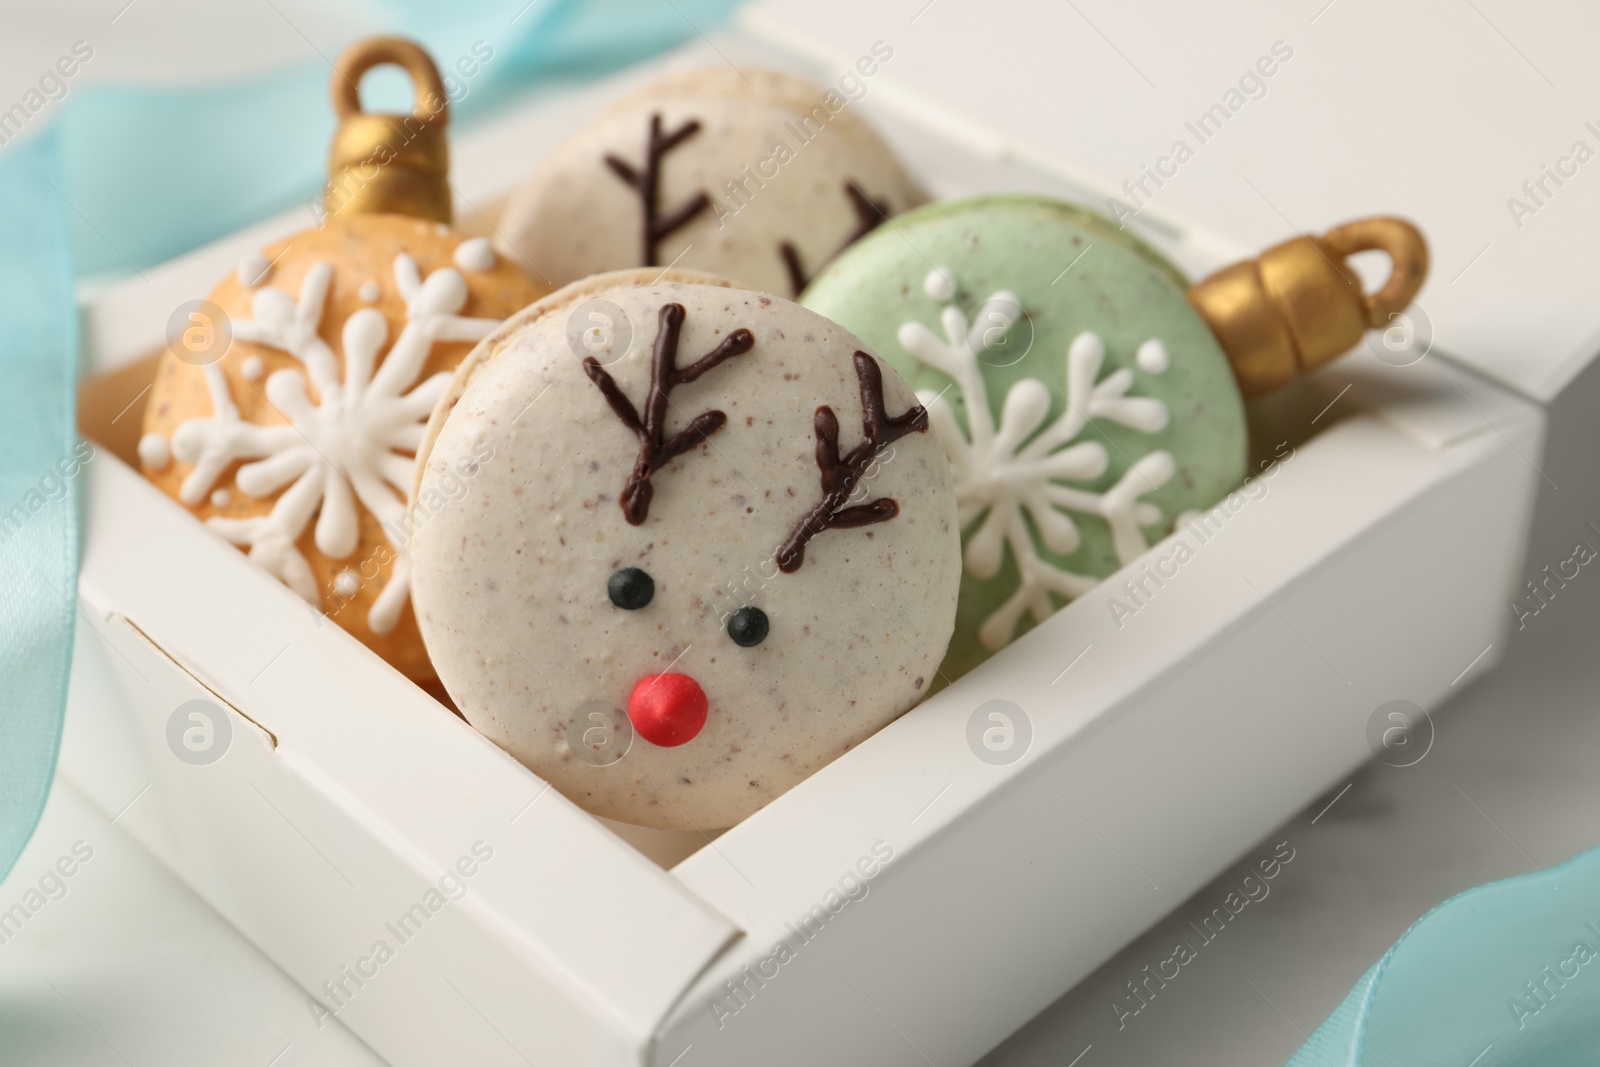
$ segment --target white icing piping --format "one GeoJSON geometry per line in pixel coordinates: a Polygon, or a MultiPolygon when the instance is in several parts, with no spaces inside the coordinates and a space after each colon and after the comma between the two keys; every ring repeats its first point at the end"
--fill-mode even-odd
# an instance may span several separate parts
{"type": "MultiPolygon", "coordinates": [[[[180,499],[192,505],[204,500],[224,470],[243,459],[233,479],[240,493],[261,499],[283,490],[267,515],[244,519],[213,517],[206,525],[230,541],[247,548],[251,559],[313,605],[320,603],[315,577],[296,544],[315,515],[314,544],[329,559],[346,559],[359,545],[359,503],[387,529],[402,528],[416,451],[432,408],[452,377],[447,371],[416,382],[436,341],[478,341],[498,325],[498,320],[459,316],[469,293],[464,279],[456,268],[444,267],[423,278],[414,258],[402,252],[393,263],[397,287],[406,302],[407,322],[382,363],[378,362],[388,337],[388,322],[378,310],[363,307],[343,323],[344,379],[339,378],[337,357],[317,333],[334,271],[322,262],[308,270],[297,302],[281,290],[263,288],[253,296],[254,320],[234,320],[234,337],[286,351],[305,369],[281,369],[267,377],[264,395],[291,424],[266,426],[243,422],[218,364],[204,367],[214,415],[185,421],[173,432],[172,455],[195,466],[180,488],[180,499]],[[307,379],[319,398],[311,401],[307,379]]],[[[390,577],[368,611],[367,626],[379,636],[394,630],[409,595],[409,563],[404,550],[396,550],[390,577]]]]}
{"type": "Polygon", "coordinates": [[[260,251],[251,251],[240,260],[236,268],[236,278],[242,286],[253,289],[265,281],[270,271],[272,264],[260,251]]]}
{"type": "MultiPolygon", "coordinates": [[[[1113,487],[1099,493],[1062,483],[1091,481],[1105,474],[1109,457],[1100,441],[1077,439],[1092,419],[1105,419],[1144,433],[1158,433],[1169,421],[1168,409],[1161,400],[1127,395],[1135,382],[1132,370],[1123,368],[1096,382],[1105,359],[1104,343],[1091,331],[1076,336],[1067,356],[1067,405],[1059,417],[1041,431],[1050,407],[1050,389],[1036,377],[1020,380],[1006,393],[998,428],[994,425],[979,355],[1004,341],[1005,329],[1014,324],[1021,301],[1004,290],[987,298],[970,329],[966,314],[953,302],[941,309],[942,340],[920,322],[902,324],[897,340],[909,354],[951,378],[962,393],[968,428],[964,435],[951,405],[939,393],[919,393],[953,469],[960,525],[964,529],[983,518],[966,542],[963,565],[974,578],[987,581],[999,572],[1008,546],[1017,564],[1021,583],[1015,593],[979,626],[979,642],[992,652],[1010,642],[1025,611],[1042,623],[1053,611],[1050,593],[1070,600],[1092,589],[1100,579],[1059,568],[1040,557],[1024,516],[1031,520],[1046,548],[1063,556],[1076,550],[1082,538],[1069,512],[1098,516],[1108,523],[1119,562],[1126,564],[1149,548],[1141,528],[1161,522],[1161,509],[1138,498],[1164,485],[1174,475],[1176,463],[1168,451],[1151,451],[1135,461],[1113,487]]],[[[927,274],[923,291],[936,300],[954,300],[956,289],[953,272],[943,267],[927,274]]],[[[1155,374],[1165,369],[1165,347],[1153,339],[1141,347],[1140,368],[1155,374]]]]}
{"type": "Polygon", "coordinates": [[[1167,370],[1170,364],[1169,354],[1163,342],[1158,339],[1151,339],[1142,343],[1137,350],[1135,358],[1138,365],[1141,369],[1152,375],[1161,375],[1167,370]]]}
{"type": "Polygon", "coordinates": [[[496,257],[492,246],[487,238],[476,237],[467,239],[457,246],[453,254],[453,259],[457,267],[465,271],[474,272],[485,272],[493,269],[496,264],[496,257]]]}
{"type": "Polygon", "coordinates": [[[168,439],[157,433],[145,433],[139,440],[137,450],[142,463],[151,470],[162,470],[171,462],[171,451],[168,439]]]}

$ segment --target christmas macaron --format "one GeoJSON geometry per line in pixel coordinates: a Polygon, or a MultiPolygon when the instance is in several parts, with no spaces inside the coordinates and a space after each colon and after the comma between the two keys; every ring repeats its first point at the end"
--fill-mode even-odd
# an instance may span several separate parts
{"type": "Polygon", "coordinates": [[[879,136],[860,117],[852,100],[841,92],[770,70],[719,67],[675,73],[637,91],[548,155],[509,202],[499,230],[530,269],[559,286],[598,272],[634,266],[673,266],[708,270],[753,289],[793,297],[832,256],[886,219],[922,201],[923,195],[879,136]]]}
{"type": "Polygon", "coordinates": [[[1210,506],[1243,480],[1247,435],[1240,392],[1219,343],[1186,298],[1188,283],[1164,258],[1099,216],[1063,203],[1028,197],[988,197],[928,206],[897,219],[892,229],[869,235],[833,262],[809,285],[801,302],[861,337],[916,388],[953,470],[964,542],[964,571],[956,630],[943,671],[951,679],[965,672],[1162,539],[1182,512],[1210,506]]]}
{"type": "MultiPolygon", "coordinates": [[[[431,411],[459,360],[503,319],[547,292],[481,238],[452,231],[446,96],[437,68],[422,47],[404,39],[379,37],[355,42],[340,56],[330,79],[330,97],[339,122],[330,151],[324,225],[244,256],[205,301],[195,301],[173,331],[150,392],[138,452],[145,475],[273,577],[407,675],[424,685],[436,680],[410,609],[407,546],[412,525],[429,514],[428,504],[408,507],[416,449],[431,411]],[[357,88],[367,70],[392,63],[407,70],[416,93],[410,114],[364,113],[357,88]]],[[[458,501],[475,466],[461,469],[445,504],[458,501]]]]}
{"type": "Polygon", "coordinates": [[[856,335],[799,305],[692,272],[618,271],[566,287],[508,321],[463,363],[433,416],[418,465],[418,500],[428,500],[465,463],[488,453],[462,506],[443,509],[416,528],[412,544],[418,621],[442,681],[469,722],[577,803],[597,814],[654,827],[706,829],[734,824],[888,723],[928,693],[952,630],[960,575],[959,527],[949,463],[911,388],[856,335]]]}
{"type": "Polygon", "coordinates": [[[426,420],[457,362],[504,318],[536,299],[543,291],[481,238],[466,238],[441,224],[397,215],[351,215],[248,255],[222,283],[160,362],[145,413],[139,456],[145,475],[258,565],[414,680],[434,678],[410,608],[405,546],[412,521],[407,508],[413,460],[426,420]]]}

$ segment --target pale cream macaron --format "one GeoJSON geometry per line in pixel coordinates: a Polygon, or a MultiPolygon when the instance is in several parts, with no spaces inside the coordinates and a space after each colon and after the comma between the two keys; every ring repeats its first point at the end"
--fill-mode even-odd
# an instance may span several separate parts
{"type": "Polygon", "coordinates": [[[469,356],[435,410],[418,466],[418,504],[443,497],[442,482],[471,471],[465,496],[417,521],[412,540],[415,600],[424,639],[445,687],[470,723],[578,804],[599,815],[653,827],[709,829],[735,824],[890,722],[925,696],[952,632],[960,569],[960,534],[949,466],[910,388],[853,335],[825,318],[791,303],[694,272],[630,270],[588,279],[549,296],[508,321],[469,356]]]}
{"type": "MultiPolygon", "coordinates": [[[[631,94],[547,156],[510,200],[500,227],[505,252],[520,256],[529,269],[558,287],[594,273],[636,266],[672,266],[713,271],[751,289],[795,297],[830,258],[886,219],[926,199],[883,140],[858,114],[859,105],[837,88],[825,88],[794,76],[764,69],[719,67],[676,72],[631,94]]],[[[868,82],[857,79],[850,83],[864,92],[868,82]]]]}

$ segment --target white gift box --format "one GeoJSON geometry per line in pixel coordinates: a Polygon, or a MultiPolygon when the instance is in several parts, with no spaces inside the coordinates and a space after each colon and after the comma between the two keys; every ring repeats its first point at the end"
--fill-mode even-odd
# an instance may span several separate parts
{"type": "MultiPolygon", "coordinates": [[[[1354,766],[1369,758],[1368,719],[1388,699],[1430,707],[1496,660],[1534,498],[1546,402],[1581,362],[1570,320],[1540,323],[1526,347],[1499,344],[1498,320],[1449,282],[1473,237],[1432,226],[1424,179],[1368,167],[1298,179],[1290,217],[1312,229],[1383,210],[1412,214],[1434,239],[1436,270],[1423,299],[1482,327],[1408,367],[1391,367],[1363,348],[1250,412],[1257,479],[1206,526],[1186,526],[1108,582],[778,800],[720,836],[649,831],[601,822],[577,808],[212,535],[130,467],[143,398],[172,308],[206,293],[243,255],[312,221],[298,210],[89,298],[82,423],[99,454],[87,467],[80,626],[62,770],[298,982],[313,1017],[346,1025],[394,1065],[964,1063],[974,1060],[1354,766]],[[1108,609],[1128,579],[1144,590],[1132,615],[1108,609]],[[181,710],[198,699],[226,709],[209,727],[181,710]],[[212,731],[196,752],[173,740],[194,723],[212,731]]],[[[745,13],[742,30],[663,61],[783,63],[832,82],[878,39],[896,47],[859,103],[939,196],[1025,189],[1099,203],[1121,182],[1127,125],[1172,126],[1153,104],[1120,119],[1018,106],[1019,85],[1088,92],[1134,79],[1069,11],[1029,13],[1029,32],[1006,31],[994,5],[865,12],[846,0],[773,0],[745,13]],[[1073,70],[1040,68],[1049,35],[1074,35],[1090,58],[1073,70]]],[[[549,147],[658,64],[589,87],[548,94],[454,142],[460,228],[484,232],[504,191],[549,147]]],[[[1139,212],[1147,234],[1194,274],[1289,235],[1199,167],[1139,212]]],[[[1244,118],[1271,117],[1215,153],[1262,149],[1283,117],[1260,106],[1277,92],[1306,114],[1333,115],[1334,67],[1306,44],[1244,118]]],[[[1338,127],[1341,150],[1357,154],[1372,131],[1338,127]]]]}

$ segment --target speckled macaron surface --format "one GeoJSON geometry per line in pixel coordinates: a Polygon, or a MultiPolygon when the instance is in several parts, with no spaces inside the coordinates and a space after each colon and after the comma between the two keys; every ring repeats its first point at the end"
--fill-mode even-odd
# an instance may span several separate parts
{"type": "Polygon", "coordinates": [[[1211,506],[1244,478],[1247,438],[1242,402],[1225,355],[1185,297],[1187,282],[1162,257],[1098,215],[1058,202],[1026,197],[990,197],[933,205],[908,214],[849,249],[812,281],[801,302],[862,337],[918,390],[952,465],[964,539],[964,571],[956,632],[942,673],[953,680],[1165,537],[1183,511],[1211,506]]]}
{"type": "Polygon", "coordinates": [[[910,388],[849,331],[792,303],[692,273],[635,270],[594,278],[559,291],[510,320],[467,359],[435,411],[419,467],[418,502],[426,502],[466,470],[466,495],[417,524],[412,544],[418,622],[443,682],[469,722],[577,803],[597,814],[647,826],[702,829],[732,825],[887,724],[926,695],[952,631],[960,574],[959,531],[949,465],[910,388]]]}
{"type": "Polygon", "coordinates": [[[768,69],[719,67],[674,73],[635,92],[548,155],[511,199],[499,228],[512,252],[522,256],[532,272],[559,286],[595,273],[636,266],[667,265],[711,271],[753,289],[793,297],[832,255],[886,218],[922,201],[923,196],[884,142],[857,113],[859,107],[840,91],[768,69]]]}

